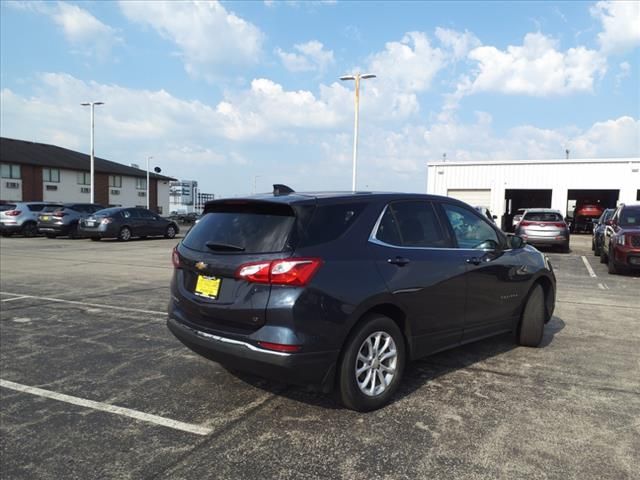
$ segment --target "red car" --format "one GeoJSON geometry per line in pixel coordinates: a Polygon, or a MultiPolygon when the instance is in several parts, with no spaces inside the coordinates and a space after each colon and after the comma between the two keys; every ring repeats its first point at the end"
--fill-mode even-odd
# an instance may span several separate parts
{"type": "Polygon", "coordinates": [[[578,202],[575,208],[572,225],[572,229],[574,232],[585,231],[591,231],[594,223],[600,218],[605,209],[599,204],[590,200],[583,200],[578,202]]]}
{"type": "Polygon", "coordinates": [[[601,263],[607,263],[609,272],[613,274],[629,269],[640,269],[640,204],[636,205],[623,205],[618,207],[611,220],[611,224],[607,225],[603,239],[602,250],[600,258],[601,263]]]}

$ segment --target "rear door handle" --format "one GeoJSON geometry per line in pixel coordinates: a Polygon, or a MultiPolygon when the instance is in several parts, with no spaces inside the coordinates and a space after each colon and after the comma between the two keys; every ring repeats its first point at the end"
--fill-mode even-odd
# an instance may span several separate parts
{"type": "Polygon", "coordinates": [[[404,266],[411,262],[410,261],[409,259],[402,257],[398,256],[394,258],[390,258],[386,261],[390,264],[401,266],[404,266]]]}
{"type": "Polygon", "coordinates": [[[466,260],[466,263],[477,265],[479,265],[482,261],[480,258],[476,257],[471,257],[466,260]]]}

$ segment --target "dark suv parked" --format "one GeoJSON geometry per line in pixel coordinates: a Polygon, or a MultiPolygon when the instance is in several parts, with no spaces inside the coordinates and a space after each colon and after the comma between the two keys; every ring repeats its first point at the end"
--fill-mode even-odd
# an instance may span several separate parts
{"type": "Polygon", "coordinates": [[[79,233],[78,228],[80,220],[100,210],[105,208],[101,205],[97,204],[75,203],[68,203],[54,208],[45,208],[38,216],[38,221],[37,226],[39,232],[44,234],[49,238],[67,235],[73,238],[79,237],[79,233]]]}
{"type": "Polygon", "coordinates": [[[279,193],[208,202],[201,221],[193,227],[173,252],[174,271],[167,327],[190,349],[233,369],[250,372],[289,383],[319,386],[325,393],[337,386],[344,405],[362,411],[378,408],[388,402],[398,386],[407,361],[499,333],[513,330],[520,345],[539,346],[545,324],[551,318],[555,302],[555,276],[547,258],[520,238],[504,234],[471,206],[450,198],[413,194],[357,193],[279,193]]]}
{"type": "Polygon", "coordinates": [[[614,213],[609,224],[605,226],[605,230],[602,241],[600,262],[608,264],[608,273],[614,274],[631,269],[640,270],[640,204],[634,205],[627,205],[621,204],[614,213]]]}

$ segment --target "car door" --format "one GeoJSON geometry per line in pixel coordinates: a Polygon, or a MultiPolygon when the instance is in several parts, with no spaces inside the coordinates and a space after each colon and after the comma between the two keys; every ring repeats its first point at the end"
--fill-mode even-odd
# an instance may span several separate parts
{"type": "Polygon", "coordinates": [[[466,290],[466,265],[460,252],[452,247],[452,240],[447,231],[442,225],[431,202],[423,200],[402,200],[386,205],[370,238],[370,244],[378,270],[398,305],[405,310],[412,334],[413,355],[417,357],[458,344],[461,338],[464,321],[466,290]]]}
{"type": "Polygon", "coordinates": [[[622,208],[618,207],[615,212],[612,216],[609,224],[605,226],[604,234],[602,240],[602,247],[601,251],[608,255],[609,250],[611,241],[611,237],[615,235],[618,228],[618,225],[621,209],[622,208]]]}
{"type": "Polygon", "coordinates": [[[441,202],[440,207],[449,228],[455,238],[457,248],[464,255],[466,265],[467,293],[463,332],[463,341],[467,341],[510,329],[518,315],[525,295],[530,275],[521,259],[522,249],[507,249],[506,237],[475,211],[458,204],[441,202]]]}

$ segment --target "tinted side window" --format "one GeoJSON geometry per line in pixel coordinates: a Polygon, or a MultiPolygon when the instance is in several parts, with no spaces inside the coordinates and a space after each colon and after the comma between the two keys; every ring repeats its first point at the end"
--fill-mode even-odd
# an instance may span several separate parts
{"type": "Polygon", "coordinates": [[[154,220],[155,218],[154,214],[151,212],[146,210],[140,209],[136,209],[136,211],[139,217],[140,218],[148,220],[154,220]]]}
{"type": "Polygon", "coordinates": [[[376,236],[377,239],[389,244],[408,247],[448,247],[449,243],[440,225],[431,203],[422,201],[407,201],[390,204],[382,220],[376,236]]]}
{"type": "Polygon", "coordinates": [[[315,208],[310,221],[302,235],[298,246],[305,247],[329,242],[338,239],[353,224],[364,208],[364,204],[360,203],[352,203],[348,204],[340,204],[319,206],[315,208]]]}
{"type": "Polygon", "coordinates": [[[500,241],[496,232],[487,222],[472,212],[464,208],[446,203],[442,205],[456,238],[459,248],[464,248],[468,249],[481,247],[485,242],[492,241],[500,246],[500,241]]]}

